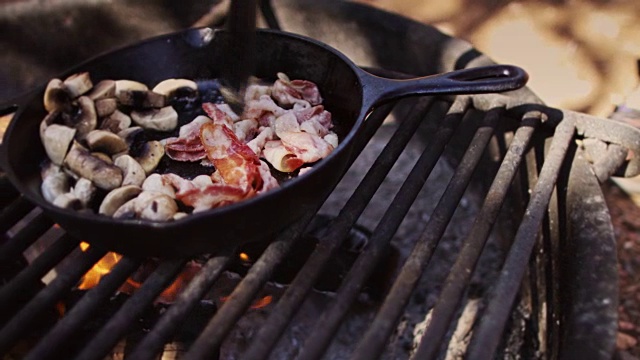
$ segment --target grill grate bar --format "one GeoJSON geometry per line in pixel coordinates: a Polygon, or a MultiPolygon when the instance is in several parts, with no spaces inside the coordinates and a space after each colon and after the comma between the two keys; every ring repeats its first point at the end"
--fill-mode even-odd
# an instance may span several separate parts
{"type": "MultiPolygon", "coordinates": [[[[89,248],[83,255],[79,257],[67,271],[59,273],[55,279],[45,288],[41,291],[19,312],[0,330],[0,353],[6,353],[30,328],[32,324],[42,312],[54,306],[58,300],[74,286],[79,280],[99,259],[105,255],[105,251],[89,248]]],[[[2,312],[12,310],[4,308],[2,312]]]]}
{"type": "MultiPolygon", "coordinates": [[[[438,137],[426,148],[418,160],[377,226],[373,232],[371,239],[350,270],[337,293],[335,302],[322,316],[319,322],[321,326],[317,327],[313,333],[309,335],[301,354],[300,359],[315,359],[321,357],[329,346],[330,342],[353,301],[357,298],[360,289],[371,273],[409,210],[444,150],[448,139],[444,137],[438,137]]],[[[470,147],[483,149],[489,139],[497,120],[490,115],[484,118],[485,126],[479,129],[470,147]],[[485,132],[487,125],[490,130],[486,141],[481,134],[485,132]]],[[[445,126],[454,125],[450,121],[459,122],[463,115],[460,111],[458,120],[447,117],[443,123],[443,130],[438,135],[449,132],[445,126]]],[[[460,110],[460,105],[452,107],[449,114],[453,114],[460,110]]]]}
{"type": "Polygon", "coordinates": [[[21,272],[17,275],[8,283],[0,289],[0,304],[6,307],[18,300],[25,299],[25,289],[33,288],[35,284],[49,271],[79,245],[79,241],[67,234],[64,234],[50,247],[21,272]]]}
{"type": "Polygon", "coordinates": [[[102,359],[115,345],[119,339],[138,318],[141,314],[171,282],[180,272],[186,263],[185,259],[175,259],[162,262],[158,267],[124,304],[118,311],[103,327],[100,331],[84,348],[82,352],[78,355],[76,359],[102,359]]]}
{"type": "Polygon", "coordinates": [[[338,248],[382,182],[395,163],[414,133],[429,111],[433,99],[429,97],[422,110],[418,104],[412,108],[411,114],[406,117],[390,140],[336,218],[331,224],[319,245],[296,276],[289,287],[272,310],[267,320],[254,339],[251,346],[242,356],[247,359],[265,358],[275,345],[289,322],[306,297],[334,250],[338,248]]]}
{"type": "Polygon", "coordinates": [[[9,259],[18,257],[23,252],[51,227],[54,223],[42,213],[40,213],[30,221],[29,225],[17,233],[10,239],[4,243],[0,249],[0,263],[3,263],[9,259]]]}
{"type": "MultiPolygon", "coordinates": [[[[315,359],[320,357],[324,352],[340,320],[345,315],[350,303],[357,297],[357,290],[366,279],[366,275],[371,271],[378,257],[392,237],[416,196],[423,183],[418,187],[408,181],[416,177],[425,182],[428,174],[439,158],[439,153],[433,153],[427,150],[423,154],[414,168],[386,213],[374,231],[371,240],[350,271],[339,291],[336,302],[323,318],[322,324],[328,323],[330,325],[321,327],[309,336],[312,341],[308,346],[304,348],[301,357],[303,359],[315,359]],[[407,193],[407,188],[411,189],[407,193]]],[[[477,130],[451,182],[466,186],[470,180],[476,165],[479,163],[481,156],[491,137],[499,120],[502,109],[495,109],[484,116],[483,123],[477,130]]]]}
{"type": "MultiPolygon", "coordinates": [[[[236,287],[227,300],[207,325],[186,355],[185,359],[198,359],[211,357],[235,323],[249,306],[259,290],[268,280],[273,270],[282,260],[293,244],[303,232],[305,228],[324,202],[319,200],[318,204],[312,205],[302,210],[305,214],[302,218],[284,231],[277,238],[265,251],[258,261],[253,265],[245,277],[236,287]]],[[[354,140],[354,154],[350,160],[351,164],[375,133],[377,129],[392,110],[395,103],[389,103],[376,108],[365,121],[360,137],[354,140]]]]}
{"type": "Polygon", "coordinates": [[[229,263],[234,252],[231,248],[210,258],[202,268],[199,273],[180,294],[178,299],[171,306],[149,333],[140,342],[130,357],[136,359],[153,359],[156,354],[162,350],[164,343],[168,341],[177,329],[176,324],[183,320],[198,303],[199,301],[213,285],[229,263]]]}
{"type": "Polygon", "coordinates": [[[98,285],[87,292],[82,298],[66,315],[62,320],[57,323],[47,335],[40,340],[38,344],[28,355],[24,360],[39,360],[57,357],[56,353],[64,343],[68,341],[95,313],[96,309],[107,300],[119,287],[140,265],[140,261],[131,259],[126,257],[121,259],[107,275],[101,279],[98,285]]]}
{"type": "Polygon", "coordinates": [[[235,323],[249,306],[257,293],[268,280],[275,267],[284,259],[293,244],[302,233],[313,217],[316,211],[307,208],[303,217],[279,235],[275,241],[269,245],[260,258],[252,266],[247,274],[234,290],[213,318],[207,325],[186,355],[185,359],[200,359],[209,358],[213,355],[235,323]]]}
{"type": "Polygon", "coordinates": [[[526,269],[522,264],[527,263],[536,240],[539,228],[547,211],[547,207],[556,183],[559,173],[575,132],[574,121],[564,120],[556,129],[548,155],[545,160],[537,183],[533,191],[524,219],[519,228],[502,269],[500,276],[494,287],[488,306],[471,341],[468,355],[468,359],[484,359],[489,354],[493,354],[498,347],[503,330],[520,287],[519,285],[526,269]]]}
{"type": "MultiPolygon", "coordinates": [[[[407,260],[377,315],[374,321],[354,352],[353,359],[372,359],[378,357],[392,331],[395,329],[396,321],[400,316],[431,256],[433,251],[451,219],[468,184],[468,182],[452,182],[445,191],[429,220],[421,237],[407,260]]],[[[445,120],[446,127],[442,128],[434,137],[434,141],[448,142],[462,118],[465,108],[449,114],[445,120]]],[[[463,177],[470,180],[469,174],[455,174],[453,178],[457,179],[463,177]]],[[[461,167],[460,171],[468,171],[468,167],[461,167]]]]}
{"type": "Polygon", "coordinates": [[[3,210],[0,214],[0,233],[5,233],[21,219],[25,217],[28,213],[34,209],[34,205],[25,199],[24,197],[20,196],[5,208],[3,210]]]}
{"type": "MultiPolygon", "coordinates": [[[[525,116],[521,126],[515,134],[513,140],[481,208],[465,242],[458,261],[451,271],[447,281],[455,284],[458,291],[453,298],[443,289],[442,299],[447,308],[435,308],[433,314],[431,325],[437,313],[442,316],[442,311],[453,313],[461,295],[469,280],[473,269],[495,222],[506,197],[509,191],[509,187],[517,172],[525,152],[534,132],[540,121],[539,116],[525,116]]],[[[429,260],[437,243],[444,232],[446,224],[441,221],[442,216],[433,215],[426,228],[430,231],[424,233],[409,257],[390,293],[370,329],[356,351],[358,359],[372,358],[378,349],[384,345],[392,330],[393,323],[400,315],[414,288],[429,260]]],[[[451,197],[443,194],[443,200],[451,197]]],[[[441,210],[439,205],[435,212],[441,210]]]]}

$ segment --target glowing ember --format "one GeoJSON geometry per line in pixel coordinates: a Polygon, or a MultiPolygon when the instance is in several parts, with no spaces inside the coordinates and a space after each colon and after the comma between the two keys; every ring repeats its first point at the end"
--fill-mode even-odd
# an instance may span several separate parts
{"type": "MultiPolygon", "coordinates": [[[[250,309],[258,309],[263,308],[267,306],[272,303],[273,299],[273,296],[269,295],[267,295],[257,300],[251,305],[250,309]]],[[[221,297],[220,300],[222,302],[226,302],[229,298],[228,296],[224,297],[221,297]]]]}
{"type": "MultiPolygon", "coordinates": [[[[100,281],[101,277],[109,273],[115,264],[121,259],[121,255],[115,253],[109,252],[100,260],[86,273],[81,282],[78,286],[78,289],[83,290],[87,290],[92,288],[96,286],[100,281]]],[[[85,243],[81,243],[81,248],[84,252],[88,247],[88,244],[84,249],[82,244],[87,244],[85,243]]]]}
{"type": "Polygon", "coordinates": [[[244,253],[240,253],[239,256],[240,260],[244,262],[249,262],[251,260],[249,256],[246,253],[242,252],[244,253]]]}

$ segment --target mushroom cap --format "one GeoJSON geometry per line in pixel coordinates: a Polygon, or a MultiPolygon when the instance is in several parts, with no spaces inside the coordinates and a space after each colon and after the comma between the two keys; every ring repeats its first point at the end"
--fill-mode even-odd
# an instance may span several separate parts
{"type": "Polygon", "coordinates": [[[122,152],[127,150],[128,146],[126,142],[120,137],[112,132],[104,130],[94,130],[89,132],[85,139],[90,149],[93,151],[103,152],[110,155],[122,152]]]}
{"type": "Polygon", "coordinates": [[[109,216],[113,216],[120,207],[132,199],[138,196],[143,190],[138,186],[132,185],[128,185],[112,190],[106,195],[99,208],[99,214],[101,214],[109,216]]]}
{"type": "Polygon", "coordinates": [[[97,127],[97,116],[95,108],[94,103],[91,99],[85,96],[82,96],[77,99],[78,109],[78,113],[71,119],[73,127],[77,129],[76,138],[79,140],[83,140],[86,136],[86,135],[97,127]]]}
{"type": "Polygon", "coordinates": [[[55,124],[51,124],[44,129],[41,134],[41,140],[47,154],[47,155],[52,162],[57,165],[61,165],[65,158],[76,133],[76,129],[71,128],[63,125],[55,124]]]}
{"type": "Polygon", "coordinates": [[[65,166],[69,168],[73,172],[81,177],[89,179],[99,188],[106,190],[112,190],[120,186],[123,179],[122,170],[114,165],[108,163],[101,159],[90,154],[88,150],[80,145],[78,142],[74,142],[64,161],[65,166]]]}
{"type": "Polygon", "coordinates": [[[56,110],[67,111],[70,107],[72,97],[67,90],[63,82],[59,79],[51,79],[47,85],[44,96],[43,101],[45,109],[49,112],[52,112],[56,110]]]}
{"type": "Polygon", "coordinates": [[[145,191],[163,193],[173,198],[176,196],[174,188],[169,181],[166,180],[164,176],[155,173],[148,176],[145,180],[142,185],[142,189],[145,191]]]}
{"type": "Polygon", "coordinates": [[[138,125],[145,129],[161,131],[165,132],[174,130],[177,126],[178,122],[178,113],[170,106],[159,109],[154,109],[142,111],[132,111],[131,116],[132,120],[138,125]]]}
{"type": "Polygon", "coordinates": [[[120,168],[123,172],[123,179],[122,186],[132,185],[141,186],[145,180],[146,174],[142,167],[134,158],[129,155],[122,155],[115,159],[114,164],[120,168]]]}
{"type": "Polygon", "coordinates": [[[48,202],[53,203],[57,197],[70,191],[69,177],[61,168],[62,167],[52,164],[43,172],[43,180],[41,184],[41,191],[43,196],[48,202]]]}
{"type": "Polygon", "coordinates": [[[147,175],[151,174],[155,170],[165,153],[164,147],[159,141],[150,141],[145,144],[140,155],[136,159],[145,171],[147,175]]]}
{"type": "Polygon", "coordinates": [[[93,88],[87,95],[90,98],[95,101],[102,99],[115,98],[116,94],[116,82],[113,80],[102,80],[96,84],[93,88]]]}
{"type": "Polygon", "coordinates": [[[100,99],[94,100],[95,110],[96,108],[96,113],[99,118],[105,117],[113,114],[117,109],[118,104],[117,99],[113,98],[104,98],[100,99]]]}
{"type": "Polygon", "coordinates": [[[77,73],[70,76],[64,80],[64,84],[71,98],[75,98],[88,92],[93,86],[90,76],[88,72],[83,72],[81,73],[77,73]]]}
{"type": "Polygon", "coordinates": [[[173,78],[164,80],[157,84],[152,90],[154,92],[165,96],[170,97],[179,89],[187,88],[191,90],[197,90],[197,85],[194,81],[186,79],[175,79],[173,78]]]}

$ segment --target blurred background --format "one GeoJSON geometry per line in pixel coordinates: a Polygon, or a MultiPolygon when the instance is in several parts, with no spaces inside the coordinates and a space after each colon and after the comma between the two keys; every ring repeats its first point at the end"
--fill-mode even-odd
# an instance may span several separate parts
{"type": "MultiPolygon", "coordinates": [[[[546,104],[608,118],[620,103],[640,110],[638,59],[640,55],[640,0],[631,0],[356,0],[434,26],[444,33],[466,40],[499,63],[511,63],[525,68],[530,74],[529,86],[546,104]]],[[[0,102],[13,98],[19,93],[43,82],[67,68],[96,54],[152,36],[192,26],[220,23],[229,0],[0,0],[0,102]]],[[[620,306],[620,330],[618,334],[618,359],[632,360],[640,357],[640,241],[640,180],[635,179],[622,183],[603,184],[619,240],[620,306]]],[[[625,119],[640,126],[640,116],[625,119]]],[[[4,127],[9,120],[5,116],[4,127]]]]}

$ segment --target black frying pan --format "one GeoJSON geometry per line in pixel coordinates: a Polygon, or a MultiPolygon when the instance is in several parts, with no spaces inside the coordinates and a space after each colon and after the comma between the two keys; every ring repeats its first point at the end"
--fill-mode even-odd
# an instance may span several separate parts
{"type": "MultiPolygon", "coordinates": [[[[376,77],[360,69],[342,54],[329,46],[301,36],[276,31],[262,30],[257,33],[257,77],[274,79],[276,72],[284,72],[294,79],[306,79],[317,83],[325,100],[325,107],[332,112],[336,131],[340,138],[340,145],[332,154],[318,163],[307,173],[284,183],[281,188],[236,204],[192,215],[177,221],[162,223],[139,220],[119,220],[57,208],[45,201],[40,192],[40,166],[46,156],[39,138],[39,124],[46,114],[42,104],[44,85],[18,104],[18,110],[7,130],[0,151],[0,164],[19,191],[67,231],[78,238],[107,249],[131,255],[156,256],[186,256],[211,252],[220,247],[261,239],[282,229],[301,215],[301,205],[315,202],[328,194],[345,170],[357,132],[362,126],[368,112],[375,105],[391,99],[418,94],[461,94],[499,92],[517,89],[526,83],[528,76],[522,69],[511,66],[494,66],[464,70],[412,80],[392,80],[376,77]]],[[[70,70],[59,78],[87,70],[95,83],[103,79],[131,79],[151,85],[168,78],[217,79],[225,55],[221,50],[228,35],[225,31],[205,28],[188,30],[151,39],[95,58],[70,70]]]]}

